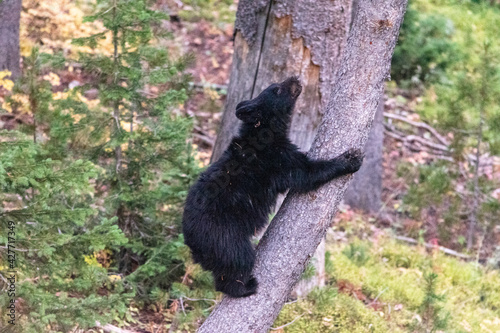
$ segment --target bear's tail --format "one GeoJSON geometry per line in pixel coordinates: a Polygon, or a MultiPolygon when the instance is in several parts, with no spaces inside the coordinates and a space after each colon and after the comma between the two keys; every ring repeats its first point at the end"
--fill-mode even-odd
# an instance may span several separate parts
{"type": "Polygon", "coordinates": [[[246,281],[229,276],[214,276],[216,290],[224,293],[234,298],[245,297],[255,294],[257,290],[258,284],[257,280],[253,276],[249,276],[246,281]]]}

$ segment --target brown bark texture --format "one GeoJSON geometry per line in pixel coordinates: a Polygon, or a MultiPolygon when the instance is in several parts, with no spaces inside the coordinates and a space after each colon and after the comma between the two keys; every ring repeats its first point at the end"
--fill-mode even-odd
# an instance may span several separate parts
{"type": "Polygon", "coordinates": [[[22,0],[4,0],[0,2],[0,71],[8,70],[12,73],[11,78],[15,79],[19,77],[21,73],[19,64],[20,60],[19,29],[21,8],[22,0]]]}
{"type": "Polygon", "coordinates": [[[257,1],[249,0],[240,0],[238,7],[235,31],[234,53],[228,94],[221,126],[212,156],[212,161],[217,160],[237,133],[240,122],[235,115],[235,107],[241,101],[254,98],[271,83],[280,82],[291,75],[299,75],[303,86],[303,91],[297,102],[292,121],[290,135],[291,140],[303,150],[308,150],[314,138],[328,100],[331,87],[339,64],[340,56],[344,48],[351,18],[350,0],[333,1],[329,0],[278,0],[274,1],[264,0],[257,1]]]}
{"type": "MultiPolygon", "coordinates": [[[[306,264],[330,226],[351,177],[345,176],[335,180],[316,191],[306,194],[288,196],[258,245],[254,274],[259,282],[258,293],[249,297],[236,299],[225,297],[201,327],[198,332],[266,332],[271,326],[295,284],[299,279],[306,264]]],[[[309,152],[312,158],[330,159],[340,154],[349,148],[364,148],[370,129],[383,89],[384,80],[389,77],[390,62],[408,0],[372,0],[360,2],[336,79],[322,122],[309,152]]]]}

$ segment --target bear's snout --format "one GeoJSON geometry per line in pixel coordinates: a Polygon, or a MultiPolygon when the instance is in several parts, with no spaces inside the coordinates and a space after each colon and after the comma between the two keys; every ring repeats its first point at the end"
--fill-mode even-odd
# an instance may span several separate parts
{"type": "Polygon", "coordinates": [[[289,93],[292,98],[295,99],[300,95],[302,90],[302,86],[297,76],[292,76],[281,83],[281,89],[279,90],[288,90],[289,93]]]}

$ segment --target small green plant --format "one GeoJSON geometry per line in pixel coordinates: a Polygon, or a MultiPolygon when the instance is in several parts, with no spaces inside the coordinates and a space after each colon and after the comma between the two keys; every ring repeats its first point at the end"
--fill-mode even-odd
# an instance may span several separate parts
{"type": "MultiPolygon", "coordinates": [[[[313,262],[309,262],[306,267],[303,273],[302,272],[301,280],[307,280],[312,278],[316,274],[316,270],[313,262]]],[[[312,260],[316,259],[314,258],[310,259],[312,260]]]]}
{"type": "MultiPolygon", "coordinates": [[[[446,194],[453,190],[453,180],[456,176],[451,171],[447,165],[441,162],[436,164],[419,166],[418,169],[418,176],[416,180],[408,178],[410,186],[404,198],[404,203],[412,218],[417,219],[421,219],[426,211],[430,209],[436,210],[443,204],[446,199],[446,194]]],[[[447,206],[451,204],[450,202],[446,202],[447,206]]]]}
{"type": "Polygon", "coordinates": [[[353,242],[355,243],[351,243],[341,252],[354,263],[358,266],[362,266],[366,264],[366,263],[370,258],[369,252],[369,248],[366,244],[359,242],[353,242]]]}
{"type": "Polygon", "coordinates": [[[432,272],[424,275],[424,298],[418,309],[419,317],[415,319],[411,326],[413,332],[431,333],[446,329],[448,326],[449,314],[443,310],[442,304],[445,300],[444,295],[436,294],[436,287],[438,276],[436,273],[432,272]]]}

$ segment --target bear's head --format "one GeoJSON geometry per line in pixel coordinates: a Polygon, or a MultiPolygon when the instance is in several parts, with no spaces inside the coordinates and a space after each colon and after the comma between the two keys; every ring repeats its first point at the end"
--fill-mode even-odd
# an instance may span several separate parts
{"type": "Polygon", "coordinates": [[[254,99],[240,102],[236,108],[236,115],[238,119],[242,120],[244,124],[252,125],[256,127],[263,125],[271,126],[278,123],[288,124],[296,101],[302,90],[302,87],[298,78],[294,76],[289,78],[282,82],[272,84],[264,90],[254,99]]]}

